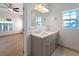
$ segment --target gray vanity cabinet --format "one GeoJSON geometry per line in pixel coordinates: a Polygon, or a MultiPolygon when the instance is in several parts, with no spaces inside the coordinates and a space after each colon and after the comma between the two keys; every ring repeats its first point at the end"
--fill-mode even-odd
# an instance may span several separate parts
{"type": "Polygon", "coordinates": [[[36,36],[31,35],[31,41],[32,45],[31,43],[32,49],[32,55],[35,56],[50,56],[52,54],[56,47],[56,42],[57,38],[56,40],[56,35],[51,35],[44,38],[34,37],[36,36]]]}

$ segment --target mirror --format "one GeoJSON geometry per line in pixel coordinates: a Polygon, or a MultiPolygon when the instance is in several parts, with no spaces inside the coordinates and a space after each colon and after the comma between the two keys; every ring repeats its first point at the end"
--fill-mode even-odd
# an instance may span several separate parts
{"type": "Polygon", "coordinates": [[[49,24],[48,13],[43,13],[38,11],[34,9],[32,12],[32,18],[31,23],[32,31],[41,32],[39,31],[44,31],[48,30],[49,24]]]}

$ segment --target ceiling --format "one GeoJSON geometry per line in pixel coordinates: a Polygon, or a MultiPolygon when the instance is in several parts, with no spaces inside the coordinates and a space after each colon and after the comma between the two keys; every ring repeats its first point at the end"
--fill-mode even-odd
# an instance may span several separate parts
{"type": "MultiPolygon", "coordinates": [[[[0,11],[3,11],[14,13],[21,15],[23,15],[23,3],[9,3],[13,5],[11,6],[15,8],[19,8],[19,10],[21,12],[9,11],[7,10],[9,9],[5,8],[0,7],[0,11]]],[[[4,4],[8,5],[8,3],[0,3],[0,6],[2,6],[6,7],[4,4]]]]}

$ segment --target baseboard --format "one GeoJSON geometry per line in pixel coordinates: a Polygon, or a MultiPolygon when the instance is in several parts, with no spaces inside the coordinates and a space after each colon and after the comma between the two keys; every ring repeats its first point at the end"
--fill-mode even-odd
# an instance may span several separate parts
{"type": "Polygon", "coordinates": [[[14,35],[23,34],[23,32],[18,33],[8,34],[7,34],[0,36],[1,37],[10,36],[14,35]]]}
{"type": "Polygon", "coordinates": [[[79,51],[69,47],[62,45],[58,44],[58,46],[69,49],[75,51],[75,52],[79,52],[79,51]]]}

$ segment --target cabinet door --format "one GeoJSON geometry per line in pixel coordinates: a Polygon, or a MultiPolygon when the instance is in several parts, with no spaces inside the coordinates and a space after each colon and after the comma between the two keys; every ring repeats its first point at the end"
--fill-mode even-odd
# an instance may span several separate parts
{"type": "Polygon", "coordinates": [[[51,36],[50,47],[51,55],[53,53],[57,46],[57,33],[55,33],[51,36]]]}
{"type": "Polygon", "coordinates": [[[50,56],[50,52],[51,54],[50,49],[50,41],[46,40],[49,42],[47,42],[46,51],[46,55],[49,56],[50,56]]]}
{"type": "Polygon", "coordinates": [[[43,56],[49,56],[50,54],[50,43],[48,39],[48,38],[49,37],[43,39],[43,56]]]}
{"type": "Polygon", "coordinates": [[[55,40],[50,41],[50,49],[51,55],[53,53],[56,47],[56,39],[52,38],[53,39],[55,40]]]}
{"type": "Polygon", "coordinates": [[[32,52],[32,55],[35,56],[42,56],[43,55],[42,50],[42,39],[34,36],[31,36],[32,41],[31,39],[32,52]]]}
{"type": "Polygon", "coordinates": [[[43,40],[43,56],[46,56],[47,52],[46,50],[47,48],[47,43],[46,45],[47,42],[44,38],[43,40]]]}

